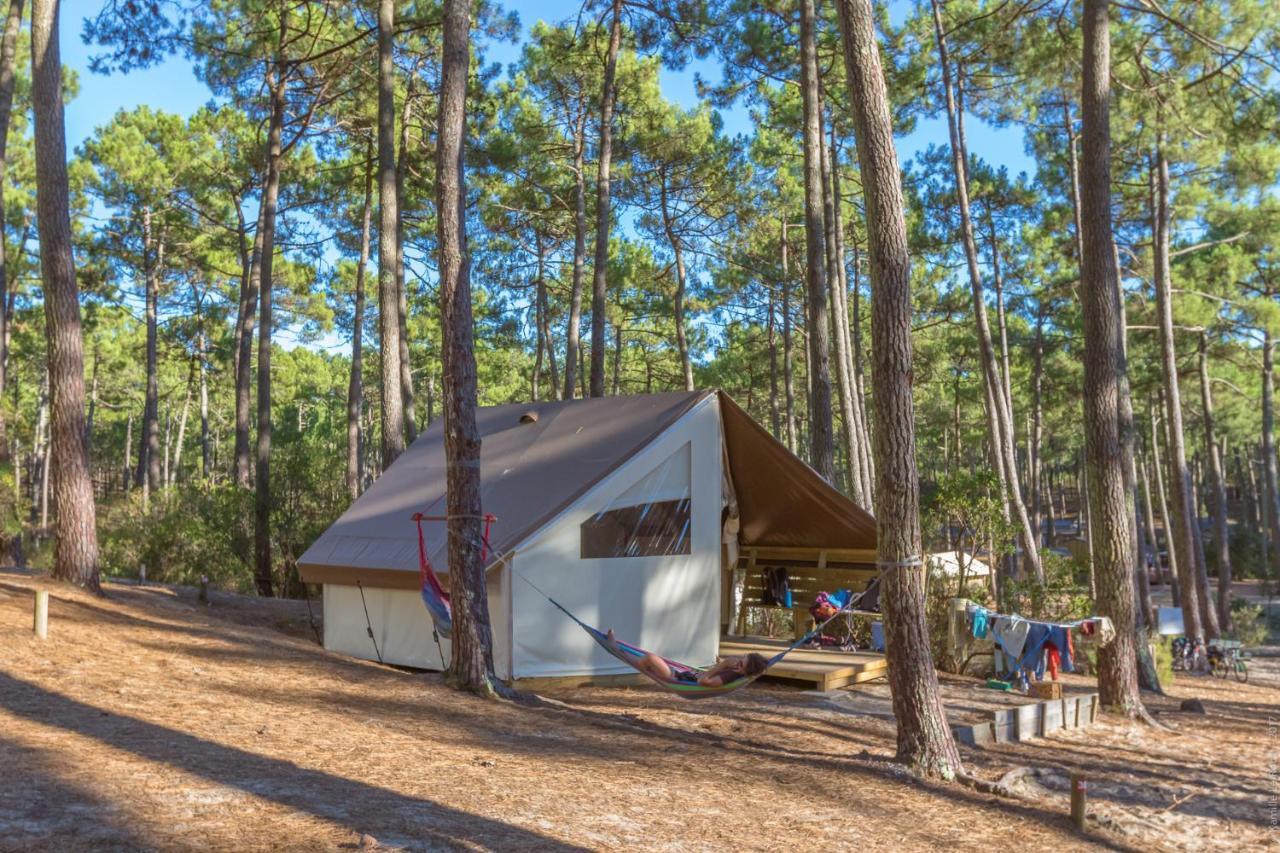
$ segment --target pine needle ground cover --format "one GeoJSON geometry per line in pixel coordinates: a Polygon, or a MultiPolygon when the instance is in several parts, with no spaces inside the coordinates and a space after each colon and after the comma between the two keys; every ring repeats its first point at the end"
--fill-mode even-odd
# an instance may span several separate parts
{"type": "Polygon", "coordinates": [[[967,767],[995,781],[1016,766],[1035,769],[1017,783],[1017,799],[993,797],[958,785],[921,784],[892,764],[894,738],[891,720],[836,711],[788,687],[764,685],[694,707],[652,689],[598,689],[555,692],[548,707],[531,708],[470,698],[445,689],[437,678],[329,655],[313,642],[304,603],[214,593],[212,607],[199,606],[191,588],[108,586],[105,600],[6,569],[0,578],[0,849],[353,849],[362,843],[386,849],[888,849],[989,849],[1013,839],[1026,848],[1079,847],[1066,818],[1067,773],[1088,772],[1094,813],[1090,842],[1142,849],[1258,849],[1275,839],[1269,809],[1278,781],[1267,773],[1280,748],[1273,721],[1280,715],[1280,673],[1259,657],[1248,684],[1181,678],[1169,698],[1150,702],[1169,732],[1111,720],[1034,742],[963,753],[967,767]],[[33,590],[51,590],[50,638],[42,643],[30,631],[33,590]],[[1186,697],[1204,701],[1205,717],[1176,710],[1186,697]]]}

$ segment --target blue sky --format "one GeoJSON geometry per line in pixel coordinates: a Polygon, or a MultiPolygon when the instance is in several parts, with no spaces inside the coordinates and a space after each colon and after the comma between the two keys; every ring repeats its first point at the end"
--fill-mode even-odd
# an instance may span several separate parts
{"type": "MultiPolygon", "coordinates": [[[[195,76],[189,62],[176,56],[157,66],[125,75],[104,76],[91,73],[88,66],[93,49],[82,42],[83,20],[101,9],[101,0],[64,0],[62,7],[62,50],[64,63],[79,72],[81,93],[66,108],[68,147],[72,150],[117,112],[144,104],[187,116],[210,100],[212,93],[195,76]]],[[[1007,166],[1012,173],[1033,171],[1034,165],[1024,151],[1021,131],[991,127],[974,118],[967,120],[971,150],[994,164],[1007,166]]],[[[518,13],[524,33],[540,19],[559,22],[576,18],[581,4],[578,0],[507,0],[502,6],[518,13]]],[[[662,88],[666,96],[688,107],[698,102],[694,88],[695,73],[715,82],[720,76],[720,66],[712,60],[696,62],[679,72],[662,71],[662,88]]],[[[922,123],[915,131],[899,140],[899,155],[904,163],[930,144],[946,143],[945,120],[938,119],[922,123]]],[[[486,44],[486,61],[507,64],[519,58],[519,44],[486,44]]],[[[748,111],[741,108],[723,113],[726,130],[731,134],[750,134],[748,111]]],[[[910,4],[895,0],[892,11],[898,20],[910,4]]]]}

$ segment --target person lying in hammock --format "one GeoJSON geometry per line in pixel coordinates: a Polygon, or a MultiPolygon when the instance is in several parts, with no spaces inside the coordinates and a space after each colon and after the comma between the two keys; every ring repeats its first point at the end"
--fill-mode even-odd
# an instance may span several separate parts
{"type": "MultiPolygon", "coordinates": [[[[695,684],[706,687],[718,687],[730,684],[742,678],[758,676],[768,668],[768,661],[763,655],[756,653],[726,656],[704,670],[696,670],[673,667],[663,658],[652,652],[645,652],[643,656],[633,658],[636,668],[658,681],[676,684],[695,684]]],[[[606,634],[611,643],[616,640],[613,630],[609,629],[606,634]]]]}

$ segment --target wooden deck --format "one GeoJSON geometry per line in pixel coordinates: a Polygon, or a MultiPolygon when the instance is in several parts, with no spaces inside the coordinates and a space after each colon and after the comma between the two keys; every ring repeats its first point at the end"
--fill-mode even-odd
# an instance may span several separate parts
{"type": "MultiPolygon", "coordinates": [[[[868,651],[845,652],[832,649],[812,649],[802,648],[794,651],[769,670],[767,677],[771,677],[811,683],[817,690],[829,690],[878,678],[886,675],[887,665],[884,655],[868,651]]],[[[770,658],[787,645],[784,641],[757,637],[724,637],[720,644],[720,656],[757,652],[770,658]]]]}

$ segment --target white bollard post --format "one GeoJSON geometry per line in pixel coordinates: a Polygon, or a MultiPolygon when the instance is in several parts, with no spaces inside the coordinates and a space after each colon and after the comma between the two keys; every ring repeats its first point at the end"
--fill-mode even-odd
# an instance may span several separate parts
{"type": "Polygon", "coordinates": [[[48,625],[49,595],[46,590],[37,590],[35,594],[34,622],[33,629],[38,638],[42,640],[47,639],[48,625]]]}

